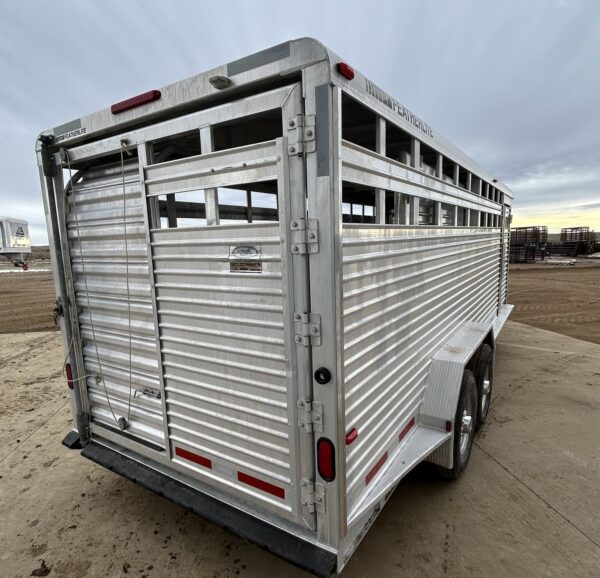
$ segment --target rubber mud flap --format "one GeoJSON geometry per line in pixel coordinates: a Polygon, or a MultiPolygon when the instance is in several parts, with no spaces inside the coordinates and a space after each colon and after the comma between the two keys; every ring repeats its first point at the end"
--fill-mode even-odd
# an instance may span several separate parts
{"type": "Polygon", "coordinates": [[[69,449],[78,449],[76,450],[82,449],[82,447],[79,436],[78,432],[72,429],[65,437],[62,441],[62,445],[63,445],[69,449]]]}
{"type": "Polygon", "coordinates": [[[337,560],[336,555],[296,536],[209,496],[113,450],[91,441],[81,452],[82,456],[168,499],[176,504],[241,537],[257,545],[275,555],[317,576],[329,578],[335,571],[337,560]]]}

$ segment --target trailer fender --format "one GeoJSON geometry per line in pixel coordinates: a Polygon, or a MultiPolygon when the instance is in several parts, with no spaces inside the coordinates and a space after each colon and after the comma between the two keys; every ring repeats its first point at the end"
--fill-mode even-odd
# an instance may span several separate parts
{"type": "Polygon", "coordinates": [[[452,437],[430,455],[427,461],[449,468],[453,467],[453,448],[454,422],[464,369],[471,358],[484,340],[493,334],[492,330],[493,322],[487,323],[469,323],[459,330],[433,358],[430,370],[428,384],[424,396],[419,417],[420,422],[431,427],[451,429],[452,437]]]}

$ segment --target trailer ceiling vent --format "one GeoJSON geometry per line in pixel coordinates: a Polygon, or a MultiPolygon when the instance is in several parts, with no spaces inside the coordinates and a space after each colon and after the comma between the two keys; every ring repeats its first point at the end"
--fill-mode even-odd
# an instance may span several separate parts
{"type": "Polygon", "coordinates": [[[158,90],[150,90],[150,91],[143,93],[117,103],[111,106],[111,112],[115,115],[137,107],[160,99],[162,93],[158,90]]]}

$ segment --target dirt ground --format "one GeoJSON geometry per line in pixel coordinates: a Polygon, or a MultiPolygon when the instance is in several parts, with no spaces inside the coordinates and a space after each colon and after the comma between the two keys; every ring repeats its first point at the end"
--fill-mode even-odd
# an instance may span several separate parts
{"type": "MultiPolygon", "coordinates": [[[[458,483],[440,482],[424,467],[417,468],[399,486],[342,574],[347,578],[418,576],[441,577],[597,577],[600,566],[600,520],[598,516],[600,463],[600,346],[509,321],[498,344],[496,377],[490,419],[475,444],[469,469],[458,483]]],[[[0,441],[0,576],[15,577],[38,575],[80,577],[108,576],[232,578],[299,577],[306,574],[252,545],[87,460],[59,444],[71,424],[58,333],[51,332],[0,335],[0,394],[2,398],[0,441]]]]}
{"type": "MultiPolygon", "coordinates": [[[[600,344],[600,312],[600,266],[578,264],[576,268],[555,268],[544,265],[511,267],[511,302],[517,306],[498,343],[495,390],[488,423],[477,439],[466,475],[456,483],[439,482],[424,465],[416,469],[399,486],[342,574],[347,578],[418,576],[445,577],[575,577],[600,576],[600,483],[600,344]],[[581,337],[584,341],[514,322],[515,320],[581,337]]],[[[304,576],[302,572],[250,544],[90,462],[59,444],[71,426],[59,333],[53,330],[51,315],[54,293],[48,261],[41,255],[28,273],[15,272],[0,264],[0,306],[4,312],[0,338],[0,576],[139,577],[145,578],[169,576],[210,578],[304,576]]]]}
{"type": "Polygon", "coordinates": [[[29,271],[24,271],[15,267],[5,258],[0,259],[0,309],[2,313],[0,324],[0,333],[16,333],[24,331],[44,331],[56,329],[52,317],[52,310],[54,306],[55,292],[48,252],[47,248],[37,248],[29,262],[29,271]]]}
{"type": "Polygon", "coordinates": [[[574,267],[566,266],[552,266],[541,263],[522,265],[512,265],[509,274],[510,292],[508,301],[516,306],[510,319],[541,328],[600,344],[600,259],[593,261],[580,259],[574,267]]]}

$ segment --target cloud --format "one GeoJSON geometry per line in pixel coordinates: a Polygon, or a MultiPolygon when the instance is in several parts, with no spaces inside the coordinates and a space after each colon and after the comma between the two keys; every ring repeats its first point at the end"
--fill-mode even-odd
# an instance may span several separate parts
{"type": "Polygon", "coordinates": [[[248,2],[241,0],[212,3],[183,0],[168,5],[158,0],[102,0],[62,0],[58,11],[53,3],[26,1],[5,4],[0,22],[0,149],[0,213],[30,219],[37,243],[43,241],[44,219],[33,143],[37,133],[141,92],[168,84],[291,38],[314,35],[495,175],[514,189],[516,219],[537,207],[541,219],[576,204],[583,219],[600,195],[600,116],[596,110],[600,83],[600,3],[594,0],[551,3],[541,0],[524,3],[514,0],[498,3],[464,0],[448,3],[437,2],[389,1],[375,5],[356,0],[340,3],[306,0],[291,13],[287,3],[274,0],[248,2]]]}

